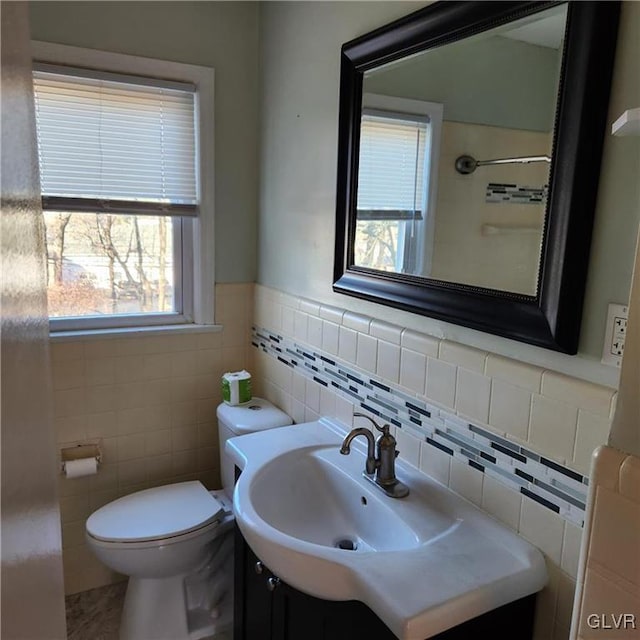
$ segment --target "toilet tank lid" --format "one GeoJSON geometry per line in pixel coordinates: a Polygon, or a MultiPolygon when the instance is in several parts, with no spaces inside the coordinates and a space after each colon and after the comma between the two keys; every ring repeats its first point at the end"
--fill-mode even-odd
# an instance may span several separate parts
{"type": "Polygon", "coordinates": [[[86,530],[94,538],[105,541],[122,542],[138,542],[162,539],[187,533],[221,519],[224,515],[224,509],[220,504],[199,481],[190,481],[158,487],[137,492],[118,499],[100,508],[89,517],[86,523],[86,530]]]}
{"type": "Polygon", "coordinates": [[[251,401],[242,405],[232,406],[224,403],[219,405],[217,411],[218,418],[236,435],[240,435],[278,427],[292,425],[292,418],[266,400],[255,396],[251,401]]]}

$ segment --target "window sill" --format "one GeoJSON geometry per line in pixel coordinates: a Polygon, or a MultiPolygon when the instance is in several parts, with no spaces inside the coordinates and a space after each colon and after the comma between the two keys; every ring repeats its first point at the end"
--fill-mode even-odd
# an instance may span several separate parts
{"type": "Polygon", "coordinates": [[[67,331],[60,331],[50,332],[49,337],[50,342],[58,342],[75,341],[85,339],[107,339],[128,338],[136,336],[148,336],[172,334],[201,333],[215,333],[223,331],[223,326],[215,324],[178,324],[174,325],[165,325],[138,327],[129,327],[102,329],[91,329],[67,331]]]}

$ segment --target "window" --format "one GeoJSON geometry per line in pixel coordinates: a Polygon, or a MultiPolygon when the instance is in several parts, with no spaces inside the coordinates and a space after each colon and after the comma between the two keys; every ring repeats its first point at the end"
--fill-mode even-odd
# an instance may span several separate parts
{"type": "MultiPolygon", "coordinates": [[[[202,132],[203,87],[206,99],[213,101],[212,69],[90,51],[117,66],[115,72],[67,65],[34,62],[34,90],[39,158],[46,238],[49,312],[52,331],[112,328],[195,323],[213,323],[212,295],[204,287],[214,288],[210,255],[213,251],[211,211],[212,189],[201,180],[203,156],[212,154],[211,128],[202,132]],[[174,71],[171,80],[152,73],[174,71]],[[128,74],[121,71],[126,67],[139,67],[128,74]],[[204,268],[211,268],[208,278],[204,268]]],[[[76,48],[39,44],[48,51],[62,49],[62,58],[72,58],[76,48]]],[[[210,118],[213,105],[206,105],[210,118]]]]}
{"type": "Polygon", "coordinates": [[[361,120],[355,258],[357,265],[379,270],[417,274],[428,272],[430,260],[430,233],[433,223],[432,209],[435,195],[435,163],[431,162],[439,135],[442,110],[440,105],[365,94],[365,103],[378,102],[383,108],[365,106],[361,120]],[[403,107],[407,108],[407,103],[415,110],[416,105],[424,106],[420,113],[393,110],[403,107]]]}

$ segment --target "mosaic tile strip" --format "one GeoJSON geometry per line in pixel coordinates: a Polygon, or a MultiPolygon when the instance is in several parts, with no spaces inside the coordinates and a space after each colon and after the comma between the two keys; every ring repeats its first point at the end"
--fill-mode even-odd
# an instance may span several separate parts
{"type": "Polygon", "coordinates": [[[485,202],[490,203],[536,204],[540,204],[545,201],[547,194],[547,186],[540,187],[520,186],[515,184],[499,183],[487,183],[485,202]]]}
{"type": "Polygon", "coordinates": [[[252,345],[304,376],[333,391],[374,415],[485,474],[579,526],[584,524],[588,485],[588,478],[533,451],[435,406],[392,385],[355,369],[323,353],[265,329],[253,327],[252,345]]]}

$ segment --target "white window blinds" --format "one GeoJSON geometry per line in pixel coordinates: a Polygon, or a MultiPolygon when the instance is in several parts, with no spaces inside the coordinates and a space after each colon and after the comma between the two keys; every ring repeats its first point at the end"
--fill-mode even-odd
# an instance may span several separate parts
{"type": "Polygon", "coordinates": [[[196,143],[195,138],[195,88],[188,84],[43,65],[34,65],[34,87],[41,186],[45,208],[52,209],[181,215],[197,215],[196,143]]]}
{"type": "Polygon", "coordinates": [[[357,207],[358,211],[358,219],[400,220],[421,219],[424,199],[424,178],[425,150],[428,122],[399,117],[364,113],[361,122],[357,207]]]}

